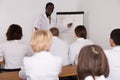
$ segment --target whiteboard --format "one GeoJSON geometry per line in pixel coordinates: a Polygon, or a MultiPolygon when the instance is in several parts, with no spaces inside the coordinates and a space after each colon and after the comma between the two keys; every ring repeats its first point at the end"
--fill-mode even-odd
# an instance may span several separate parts
{"type": "Polygon", "coordinates": [[[69,23],[72,23],[72,27],[69,29],[67,29],[61,32],[60,34],[60,38],[66,41],[70,44],[74,42],[75,40],[74,30],[76,26],[81,25],[85,24],[84,23],[83,20],[84,22],[83,18],[84,20],[84,12],[82,11],[78,12],[57,12],[57,22],[60,28],[61,27],[67,27],[68,22],[69,23]]]}

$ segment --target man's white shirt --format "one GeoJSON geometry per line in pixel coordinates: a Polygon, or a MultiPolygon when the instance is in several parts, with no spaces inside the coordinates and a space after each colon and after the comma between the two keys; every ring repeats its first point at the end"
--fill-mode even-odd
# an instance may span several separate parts
{"type": "Polygon", "coordinates": [[[82,38],[78,38],[75,42],[70,45],[69,53],[70,63],[73,64],[77,64],[77,61],[79,53],[82,47],[84,47],[84,46],[93,44],[94,43],[90,40],[82,38]]]}
{"type": "Polygon", "coordinates": [[[116,46],[116,47],[111,48],[113,49],[105,50],[105,53],[108,59],[110,69],[110,73],[108,79],[106,80],[120,80],[120,62],[119,64],[120,58],[120,46],[116,46]]]}
{"type": "Polygon", "coordinates": [[[68,55],[68,51],[69,47],[68,43],[63,40],[59,39],[59,38],[54,36],[53,38],[53,42],[51,48],[51,53],[56,56],[60,56],[62,58],[62,62],[63,66],[71,64],[69,62],[68,55]]]}
{"type": "Polygon", "coordinates": [[[45,13],[41,14],[40,15],[38,18],[37,17],[34,23],[33,27],[37,27],[39,29],[45,30],[49,30],[50,28],[55,27],[56,23],[56,15],[52,14],[51,15],[51,23],[49,23],[49,19],[47,17],[45,13]]]}

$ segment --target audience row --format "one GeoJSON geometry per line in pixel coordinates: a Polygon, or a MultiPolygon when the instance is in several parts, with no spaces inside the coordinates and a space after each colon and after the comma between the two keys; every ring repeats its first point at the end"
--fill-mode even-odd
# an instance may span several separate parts
{"type": "Polygon", "coordinates": [[[120,75],[120,64],[116,61],[119,61],[120,45],[120,29],[115,29],[111,32],[110,37],[110,43],[113,48],[109,50],[104,50],[99,46],[95,44],[91,40],[87,39],[87,31],[85,27],[86,26],[80,25],[76,26],[74,32],[75,32],[76,40],[75,42],[69,45],[65,40],[60,39],[59,35],[59,30],[55,27],[51,28],[48,32],[48,30],[36,30],[33,34],[31,38],[30,46],[27,46],[19,43],[19,41],[22,37],[22,29],[19,25],[15,24],[12,24],[8,29],[7,34],[6,32],[7,41],[4,43],[0,45],[0,55],[4,58],[1,60],[5,60],[5,64],[4,69],[10,70],[14,70],[15,69],[20,70],[19,75],[21,78],[29,80],[40,80],[38,79],[45,80],[59,80],[58,76],[61,71],[62,67],[62,66],[71,65],[77,65],[77,72],[78,80],[120,80],[119,73],[120,75]]]}

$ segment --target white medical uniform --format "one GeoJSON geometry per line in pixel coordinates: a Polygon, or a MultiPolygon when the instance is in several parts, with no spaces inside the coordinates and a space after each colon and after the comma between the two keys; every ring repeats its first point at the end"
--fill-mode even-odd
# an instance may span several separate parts
{"type": "Polygon", "coordinates": [[[116,46],[116,47],[111,48],[113,49],[105,50],[106,55],[108,59],[110,69],[110,73],[108,79],[106,80],[120,80],[120,62],[119,64],[120,58],[120,46],[116,46]]]}
{"type": "Polygon", "coordinates": [[[24,60],[24,67],[22,67],[20,72],[19,73],[19,77],[20,77],[26,80],[59,80],[59,78],[58,78],[60,71],[61,73],[62,65],[62,60],[61,58],[57,56],[53,56],[50,52],[42,51],[38,53],[35,53],[35,55],[31,57],[25,57],[24,60]]]}
{"type": "Polygon", "coordinates": [[[82,38],[78,38],[75,42],[70,45],[69,56],[71,64],[77,64],[78,56],[81,49],[83,47],[87,45],[90,45],[94,43],[90,40],[82,38]]]}
{"type": "Polygon", "coordinates": [[[3,68],[8,69],[14,69],[21,68],[21,67],[23,64],[23,58],[26,56],[32,56],[34,54],[31,48],[25,45],[23,45],[17,42],[19,41],[15,40],[10,40],[12,41],[8,41],[6,42],[1,44],[0,47],[0,54],[4,57],[5,63],[5,67],[3,68]]]}
{"type": "Polygon", "coordinates": [[[33,27],[37,27],[39,29],[45,30],[49,30],[50,28],[55,27],[56,23],[56,16],[53,14],[51,14],[51,22],[49,24],[49,19],[47,17],[45,13],[41,14],[35,21],[33,27]]]}
{"type": "Polygon", "coordinates": [[[70,64],[69,60],[68,51],[69,47],[68,43],[63,40],[59,39],[59,38],[54,36],[53,38],[53,42],[51,48],[51,53],[56,56],[58,56],[62,58],[62,62],[63,66],[69,65],[70,64]]]}

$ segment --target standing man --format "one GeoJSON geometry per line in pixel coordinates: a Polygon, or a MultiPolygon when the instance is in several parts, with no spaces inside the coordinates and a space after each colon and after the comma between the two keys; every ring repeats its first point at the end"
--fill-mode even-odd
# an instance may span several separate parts
{"type": "Polygon", "coordinates": [[[45,13],[41,14],[36,20],[34,24],[34,29],[36,30],[40,29],[45,30],[47,29],[48,30],[52,27],[54,27],[56,23],[56,19],[54,15],[52,14],[54,10],[54,4],[50,2],[49,1],[46,5],[45,9],[45,13]]]}
{"type": "MultiPolygon", "coordinates": [[[[46,4],[46,7],[45,7],[45,12],[39,16],[35,21],[33,26],[35,30],[42,29],[42,30],[46,30],[46,29],[49,30],[50,28],[55,27],[56,24],[57,22],[56,22],[56,15],[53,14],[53,11],[54,11],[54,4],[52,2],[49,2],[46,4]]],[[[70,28],[72,26],[73,23],[72,22],[71,23],[67,23],[64,29],[63,29],[62,30],[65,30],[67,25],[67,28],[70,28]]],[[[61,30],[61,29],[60,29],[61,30]]]]}

